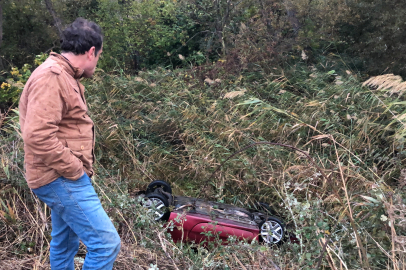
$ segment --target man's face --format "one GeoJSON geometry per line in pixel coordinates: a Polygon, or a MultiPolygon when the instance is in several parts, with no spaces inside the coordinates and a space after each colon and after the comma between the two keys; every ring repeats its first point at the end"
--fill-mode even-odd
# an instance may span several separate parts
{"type": "Polygon", "coordinates": [[[83,77],[88,78],[92,77],[95,71],[98,61],[103,50],[103,47],[99,50],[97,54],[95,52],[95,47],[92,47],[89,51],[85,53],[87,57],[86,66],[84,69],[83,77]]]}

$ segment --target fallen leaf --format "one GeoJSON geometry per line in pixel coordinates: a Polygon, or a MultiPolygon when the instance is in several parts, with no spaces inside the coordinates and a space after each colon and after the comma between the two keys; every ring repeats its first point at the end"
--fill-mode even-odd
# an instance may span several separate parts
{"type": "Polygon", "coordinates": [[[207,78],[203,81],[205,82],[209,84],[210,85],[212,85],[216,82],[208,78],[207,78]]]}
{"type": "Polygon", "coordinates": [[[235,91],[229,92],[225,94],[224,98],[227,98],[232,99],[239,96],[243,96],[246,91],[247,90],[242,90],[240,91],[235,91]]]}
{"type": "Polygon", "coordinates": [[[135,77],[134,80],[138,82],[148,83],[147,82],[146,80],[139,77],[135,77]]]}
{"type": "Polygon", "coordinates": [[[302,50],[301,55],[302,60],[307,60],[308,58],[308,57],[304,51],[305,50],[302,50]]]}

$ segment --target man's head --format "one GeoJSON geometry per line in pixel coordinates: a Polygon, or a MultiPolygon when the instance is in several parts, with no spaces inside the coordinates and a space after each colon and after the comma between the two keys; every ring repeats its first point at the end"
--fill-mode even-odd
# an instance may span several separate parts
{"type": "Polygon", "coordinates": [[[62,54],[70,60],[72,64],[84,70],[83,77],[91,77],[93,74],[102,50],[103,44],[103,35],[100,27],[95,23],[82,18],[78,18],[63,31],[63,36],[61,40],[61,44],[62,54]]]}

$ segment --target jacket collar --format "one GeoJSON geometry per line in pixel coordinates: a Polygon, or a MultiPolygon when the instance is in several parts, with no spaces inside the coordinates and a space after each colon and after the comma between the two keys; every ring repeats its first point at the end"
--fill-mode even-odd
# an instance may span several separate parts
{"type": "Polygon", "coordinates": [[[49,54],[53,57],[57,58],[56,61],[62,66],[65,71],[75,79],[80,79],[82,76],[84,72],[84,70],[77,67],[74,67],[69,60],[65,57],[61,55],[54,52],[52,52],[49,54]]]}

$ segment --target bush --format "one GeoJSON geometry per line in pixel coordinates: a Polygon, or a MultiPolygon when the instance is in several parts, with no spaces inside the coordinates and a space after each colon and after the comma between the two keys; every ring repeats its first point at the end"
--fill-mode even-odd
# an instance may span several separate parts
{"type": "Polygon", "coordinates": [[[11,69],[10,73],[3,72],[4,75],[8,75],[8,78],[0,77],[0,112],[4,112],[11,106],[18,106],[19,97],[22,92],[25,83],[28,79],[31,74],[30,70],[31,66],[26,64],[20,69],[15,67],[11,69]]]}
{"type": "MultiPolygon", "coordinates": [[[[104,52],[104,56],[100,61],[101,68],[129,71],[136,71],[146,67],[154,67],[158,65],[174,67],[182,63],[178,56],[179,53],[188,54],[190,44],[186,44],[187,40],[194,34],[196,26],[194,22],[180,11],[180,4],[175,1],[155,1],[151,0],[143,1],[126,1],[122,3],[103,0],[99,2],[99,9],[97,13],[96,20],[102,28],[105,35],[104,52]]],[[[191,47],[191,52],[195,49],[191,47]]]]}

